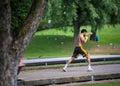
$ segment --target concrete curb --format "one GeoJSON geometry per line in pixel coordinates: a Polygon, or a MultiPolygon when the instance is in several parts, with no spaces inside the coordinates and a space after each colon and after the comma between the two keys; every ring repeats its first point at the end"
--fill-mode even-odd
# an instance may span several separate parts
{"type": "MultiPolygon", "coordinates": [[[[23,62],[24,62],[26,66],[41,66],[39,65],[43,66],[43,65],[47,66],[51,64],[65,64],[68,60],[70,57],[60,57],[56,58],[42,58],[28,59],[24,59],[23,62]]],[[[96,56],[91,56],[92,58],[91,57],[91,62],[105,61],[116,60],[120,60],[120,55],[94,55],[96,56]]],[[[75,60],[73,63],[84,62],[86,62],[86,58],[84,58],[80,56],[81,57],[79,57],[76,59],[75,60]]]]}
{"type": "Polygon", "coordinates": [[[101,80],[116,79],[120,79],[120,73],[116,73],[114,74],[97,75],[85,76],[75,77],[70,77],[60,78],[46,79],[41,80],[27,81],[21,81],[17,82],[20,84],[17,86],[42,86],[56,84],[73,83],[71,82],[80,82],[95,81],[101,80]]]}

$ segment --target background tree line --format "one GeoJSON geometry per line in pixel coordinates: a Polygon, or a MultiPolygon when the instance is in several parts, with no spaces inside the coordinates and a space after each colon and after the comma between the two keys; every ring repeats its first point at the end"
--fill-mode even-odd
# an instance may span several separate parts
{"type": "MultiPolygon", "coordinates": [[[[51,19],[53,26],[57,23],[59,23],[60,27],[62,24],[63,26],[68,25],[72,25],[74,28],[74,39],[76,38],[80,31],[80,27],[86,25],[92,26],[91,27],[91,31],[96,34],[97,29],[103,28],[102,27],[106,24],[112,24],[114,25],[120,23],[120,1],[118,0],[56,0],[49,0],[48,3],[45,18],[46,20],[51,19]]],[[[95,36],[92,36],[91,40],[95,40],[95,36]]]]}
{"type": "MultiPolygon", "coordinates": [[[[49,29],[51,27],[58,27],[73,26],[74,28],[74,38],[76,38],[80,31],[80,27],[84,25],[90,25],[91,27],[91,31],[96,34],[97,29],[103,28],[102,27],[106,24],[112,24],[114,25],[120,23],[120,15],[119,17],[120,11],[120,1],[118,0],[81,0],[61,0],[48,0],[48,2],[47,6],[45,10],[45,14],[42,19],[41,23],[38,29],[39,30],[49,29]],[[48,21],[51,20],[51,22],[49,25],[48,21]]],[[[30,0],[26,1],[29,3],[27,3],[22,0],[19,0],[22,2],[19,2],[15,0],[13,0],[13,4],[12,6],[13,8],[15,7],[16,9],[13,9],[13,17],[13,23],[12,24],[13,28],[19,27],[24,19],[26,15],[29,10],[29,6],[31,5],[32,1],[30,0]],[[16,7],[17,5],[17,8],[16,7]]],[[[92,36],[91,40],[95,40],[95,38],[96,37],[92,36]]]]}

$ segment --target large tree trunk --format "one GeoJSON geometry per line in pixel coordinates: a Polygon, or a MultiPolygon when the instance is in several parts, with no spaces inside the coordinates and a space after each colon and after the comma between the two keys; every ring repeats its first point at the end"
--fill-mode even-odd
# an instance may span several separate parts
{"type": "Polygon", "coordinates": [[[77,18],[75,19],[73,19],[74,31],[74,41],[75,43],[80,32],[80,28],[85,22],[85,21],[81,19],[81,15],[82,11],[80,7],[79,8],[79,4],[76,3],[77,6],[78,4],[77,13],[77,18]]]}
{"type": "Polygon", "coordinates": [[[78,36],[80,31],[80,26],[78,22],[77,21],[73,21],[74,29],[74,42],[76,42],[78,36]]]}
{"type": "Polygon", "coordinates": [[[11,19],[10,2],[10,0],[1,0],[0,3],[0,86],[17,86],[17,72],[19,60],[29,43],[33,35],[36,31],[39,24],[39,22],[42,17],[44,9],[46,2],[46,0],[33,0],[33,3],[30,11],[28,15],[28,16],[23,24],[23,25],[18,34],[19,35],[14,36],[12,32],[10,31],[11,19]]]}
{"type": "Polygon", "coordinates": [[[10,39],[11,35],[10,37],[10,31],[11,17],[10,3],[9,0],[3,0],[1,1],[0,2],[0,86],[12,86],[10,82],[9,83],[11,76],[11,71],[10,73],[11,63],[11,59],[13,58],[9,57],[9,53],[8,53],[10,49],[11,37],[10,39]]]}

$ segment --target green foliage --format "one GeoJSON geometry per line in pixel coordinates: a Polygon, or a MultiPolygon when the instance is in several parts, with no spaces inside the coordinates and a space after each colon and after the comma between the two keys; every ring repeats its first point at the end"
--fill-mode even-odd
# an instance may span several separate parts
{"type": "Polygon", "coordinates": [[[20,28],[20,27],[27,16],[27,15],[29,12],[32,2],[32,0],[11,0],[11,4],[12,18],[12,22],[11,27],[12,29],[16,29],[20,28]]]}
{"type": "Polygon", "coordinates": [[[59,20],[61,17],[60,18],[61,14],[61,9],[60,11],[61,7],[61,1],[63,0],[55,0],[57,1],[53,0],[48,0],[48,4],[46,8],[46,16],[44,16],[48,19],[47,20],[51,19],[53,23],[53,20],[55,23],[57,19],[59,22],[59,20]],[[51,18],[52,16],[52,20],[51,18]]]}
{"type": "Polygon", "coordinates": [[[113,7],[116,8],[111,10],[116,11],[112,14],[111,15],[111,24],[117,24],[115,23],[120,24],[120,14],[119,16],[120,12],[120,0],[114,0],[115,5],[114,3],[113,7]]]}
{"type": "Polygon", "coordinates": [[[94,21],[96,23],[92,25],[96,26],[97,27],[95,28],[100,27],[108,23],[118,23],[113,21],[113,20],[117,20],[118,19],[112,16],[112,15],[116,16],[120,16],[118,14],[118,7],[116,3],[115,4],[115,0],[97,0],[99,1],[94,1],[92,2],[95,8],[96,8],[95,11],[97,12],[98,16],[94,21]]]}
{"type": "Polygon", "coordinates": [[[118,0],[49,0],[48,3],[46,13],[46,18],[44,19],[51,19],[53,24],[54,23],[59,22],[59,25],[72,25],[73,21],[73,20],[77,21],[77,24],[81,26],[84,25],[90,25],[95,28],[100,28],[106,24],[113,24],[120,23],[120,1],[118,0]]]}
{"type": "Polygon", "coordinates": [[[59,26],[63,25],[61,26],[67,25],[71,25],[72,23],[73,18],[77,17],[76,16],[76,5],[75,5],[73,0],[49,0],[48,3],[47,8],[46,6],[47,9],[46,10],[45,19],[50,20],[48,19],[52,20],[52,25],[54,25],[59,22],[59,26]]]}
{"type": "Polygon", "coordinates": [[[41,19],[40,24],[38,28],[38,31],[45,30],[50,28],[50,25],[49,25],[47,20],[42,20],[41,19]]]}

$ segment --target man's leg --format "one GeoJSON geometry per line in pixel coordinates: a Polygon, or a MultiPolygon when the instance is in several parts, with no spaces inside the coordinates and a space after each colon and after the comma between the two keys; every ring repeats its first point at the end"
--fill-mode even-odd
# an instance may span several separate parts
{"type": "Polygon", "coordinates": [[[71,57],[65,65],[63,69],[63,70],[65,73],[68,66],[74,59],[74,57],[71,57]]]}
{"type": "Polygon", "coordinates": [[[91,63],[90,65],[91,61],[90,58],[90,54],[87,54],[86,56],[88,63],[88,71],[93,71],[92,67],[91,69],[91,63]]]}

